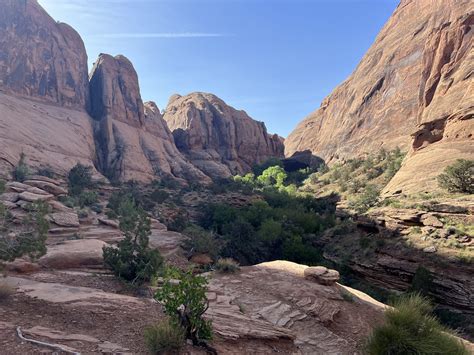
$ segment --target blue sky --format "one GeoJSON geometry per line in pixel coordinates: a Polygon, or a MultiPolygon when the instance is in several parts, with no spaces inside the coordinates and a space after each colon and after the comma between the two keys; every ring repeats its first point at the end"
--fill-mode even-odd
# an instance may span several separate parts
{"type": "Polygon", "coordinates": [[[377,34],[398,4],[398,0],[99,0],[38,0],[56,20],[69,23],[81,34],[88,52],[90,67],[99,53],[124,54],[132,61],[138,73],[143,100],[154,100],[160,108],[164,108],[170,96],[176,92],[182,95],[195,91],[212,92],[236,108],[245,110],[254,119],[265,122],[270,132],[286,136],[308,114],[317,108],[324,97],[349,76],[374,40],[377,34]]]}

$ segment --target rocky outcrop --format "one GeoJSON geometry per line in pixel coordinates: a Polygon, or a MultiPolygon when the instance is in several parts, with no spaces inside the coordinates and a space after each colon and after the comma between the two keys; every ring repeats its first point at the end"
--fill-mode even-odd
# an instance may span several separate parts
{"type": "Polygon", "coordinates": [[[176,95],[172,96],[164,114],[164,118],[172,132],[178,149],[187,156],[193,164],[210,176],[220,178],[249,171],[253,165],[261,163],[270,158],[283,156],[283,141],[278,135],[269,135],[264,124],[253,120],[243,111],[239,111],[229,106],[223,101],[214,95],[205,93],[193,93],[183,97],[176,95]]]}
{"type": "Polygon", "coordinates": [[[55,22],[41,7],[36,0],[0,0],[0,101],[0,175],[7,177],[13,166],[17,164],[21,153],[26,155],[28,164],[34,168],[50,168],[62,174],[78,162],[91,166],[95,153],[94,144],[90,120],[87,114],[76,109],[84,110],[89,104],[87,57],[83,42],[78,34],[66,24],[55,22]]]}
{"type": "Polygon", "coordinates": [[[37,98],[43,101],[55,103],[67,107],[87,108],[89,100],[87,56],[83,42],[78,33],[68,25],[54,21],[41,7],[36,0],[0,0],[0,27],[0,90],[18,95],[37,98]]]}
{"type": "Polygon", "coordinates": [[[383,147],[390,149],[398,146],[410,153],[401,170],[387,189],[393,192],[401,187],[404,191],[434,187],[434,178],[444,166],[461,157],[473,157],[474,147],[472,133],[474,129],[473,116],[474,105],[472,28],[474,12],[474,4],[468,0],[434,0],[402,0],[392,16],[382,30],[352,75],[321,103],[320,108],[302,121],[285,142],[286,155],[307,149],[328,161],[348,158],[368,152],[373,152],[383,147]]]}
{"type": "Polygon", "coordinates": [[[128,59],[120,55],[115,57],[105,54],[101,54],[94,66],[90,75],[91,101],[91,115],[94,120],[94,128],[97,151],[97,165],[100,171],[112,180],[131,180],[148,181],[158,176],[172,176],[185,179],[205,182],[209,179],[201,172],[184,159],[175,146],[172,136],[166,126],[157,107],[154,103],[143,104],[140,94],[137,75],[132,65],[128,59]]]}

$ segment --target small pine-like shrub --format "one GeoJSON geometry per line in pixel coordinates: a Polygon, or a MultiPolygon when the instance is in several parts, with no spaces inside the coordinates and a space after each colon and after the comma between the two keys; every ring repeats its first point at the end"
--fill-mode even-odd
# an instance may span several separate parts
{"type": "Polygon", "coordinates": [[[192,340],[194,345],[201,345],[203,340],[208,340],[212,338],[212,326],[210,321],[203,318],[203,314],[208,310],[209,302],[206,297],[207,285],[207,281],[205,277],[193,275],[191,272],[183,272],[172,268],[168,273],[161,289],[156,293],[155,298],[163,304],[166,314],[177,322],[185,331],[186,338],[192,340]],[[173,282],[172,279],[178,279],[180,282],[173,282]]]}
{"type": "Polygon", "coordinates": [[[379,199],[380,191],[375,185],[368,184],[365,188],[363,192],[354,199],[350,201],[349,206],[355,210],[360,213],[364,213],[372,207],[376,205],[379,199]]]}
{"type": "Polygon", "coordinates": [[[21,153],[20,158],[18,165],[14,168],[12,173],[14,181],[22,182],[26,180],[29,173],[29,169],[25,161],[26,157],[24,153],[21,153]]]}
{"type": "Polygon", "coordinates": [[[234,273],[238,271],[239,269],[239,264],[234,260],[230,258],[222,258],[217,261],[215,265],[215,270],[222,273],[234,273]]]}
{"type": "Polygon", "coordinates": [[[110,267],[116,276],[134,284],[139,285],[150,280],[157,272],[164,262],[158,250],[149,248],[150,220],[144,210],[136,206],[133,200],[124,200],[120,207],[120,229],[124,235],[124,239],[118,243],[117,248],[113,247],[103,247],[104,263],[110,267]]]}
{"type": "Polygon", "coordinates": [[[48,167],[46,167],[38,169],[37,174],[38,175],[50,178],[54,178],[54,174],[55,175],[52,169],[48,167]]]}
{"type": "Polygon", "coordinates": [[[397,355],[413,354],[422,355],[441,355],[445,354],[462,355],[468,355],[469,353],[458,339],[451,335],[444,327],[440,325],[439,321],[431,315],[432,308],[428,300],[418,295],[409,295],[399,299],[395,304],[394,308],[386,311],[384,324],[375,328],[368,341],[366,351],[370,355],[380,355],[384,354],[397,355]]]}
{"type": "Polygon", "coordinates": [[[441,187],[451,192],[458,192],[472,194],[474,193],[474,160],[458,159],[455,163],[447,167],[442,174],[438,176],[438,182],[441,187]]]}
{"type": "Polygon", "coordinates": [[[182,327],[174,320],[168,319],[156,324],[145,328],[144,334],[145,342],[151,354],[177,353],[183,346],[185,341],[185,333],[182,327]]]}
{"type": "Polygon", "coordinates": [[[93,186],[92,177],[92,167],[86,166],[78,163],[69,171],[68,176],[68,180],[69,190],[70,194],[76,196],[81,194],[85,189],[93,186]]]}
{"type": "Polygon", "coordinates": [[[204,230],[204,229],[197,226],[190,226],[183,231],[183,233],[187,238],[184,243],[184,248],[192,254],[208,254],[214,261],[220,253],[221,246],[215,236],[213,232],[204,230]]]}
{"type": "Polygon", "coordinates": [[[150,197],[152,201],[160,204],[166,201],[169,197],[169,193],[163,190],[160,189],[156,189],[151,193],[150,197]]]}
{"type": "Polygon", "coordinates": [[[13,261],[21,256],[26,255],[33,259],[39,258],[46,253],[46,246],[45,244],[49,227],[49,223],[46,217],[50,207],[44,202],[37,202],[26,206],[27,213],[21,223],[21,230],[16,230],[11,234],[10,225],[13,217],[3,204],[0,203],[0,261],[13,261]]]}

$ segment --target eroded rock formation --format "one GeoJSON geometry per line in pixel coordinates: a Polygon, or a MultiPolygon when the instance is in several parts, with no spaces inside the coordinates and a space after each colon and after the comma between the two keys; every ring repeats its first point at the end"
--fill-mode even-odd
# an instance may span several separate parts
{"type": "Polygon", "coordinates": [[[176,148],[171,134],[162,118],[158,108],[154,103],[143,104],[140,94],[137,74],[130,61],[122,55],[114,57],[102,53],[96,62],[90,75],[91,101],[91,116],[93,117],[98,159],[97,163],[100,171],[113,180],[131,180],[148,181],[157,176],[173,176],[186,179],[207,182],[208,178],[201,172],[184,159],[176,148]]]}
{"type": "Polygon", "coordinates": [[[368,152],[373,152],[383,147],[390,149],[398,146],[410,153],[404,165],[389,187],[388,191],[401,189],[408,191],[425,187],[434,188],[434,178],[442,168],[457,158],[472,156],[474,152],[473,136],[474,126],[473,120],[474,100],[473,79],[474,53],[472,44],[474,5],[470,0],[403,0],[382,30],[352,75],[321,103],[321,107],[302,121],[285,142],[286,155],[307,149],[329,161],[348,158],[368,152]]]}
{"type": "Polygon", "coordinates": [[[87,56],[82,39],[76,31],[66,24],[54,21],[38,4],[36,0],[0,0],[0,83],[2,91],[35,98],[69,107],[87,107],[89,99],[88,81],[87,56]]]}
{"type": "Polygon", "coordinates": [[[172,96],[164,114],[164,118],[173,133],[177,147],[182,152],[199,168],[211,177],[225,177],[230,175],[249,171],[253,165],[260,163],[271,157],[283,157],[283,141],[278,135],[269,135],[264,124],[251,119],[244,111],[239,111],[229,106],[223,101],[214,95],[205,93],[194,93],[183,97],[176,95],[172,96]]]}

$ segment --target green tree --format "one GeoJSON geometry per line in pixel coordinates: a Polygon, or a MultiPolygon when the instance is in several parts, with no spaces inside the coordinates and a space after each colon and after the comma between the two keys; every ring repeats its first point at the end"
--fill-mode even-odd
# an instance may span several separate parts
{"type": "Polygon", "coordinates": [[[445,168],[444,172],[438,176],[438,182],[441,187],[451,192],[459,192],[471,194],[474,193],[474,160],[458,159],[455,163],[445,168]]]}
{"type": "Polygon", "coordinates": [[[9,211],[0,202],[0,261],[13,261],[21,256],[26,255],[33,259],[38,258],[46,253],[46,243],[47,233],[49,229],[49,223],[46,217],[50,207],[44,202],[37,202],[27,206],[27,213],[22,221],[20,230],[13,230],[12,226],[13,218],[9,211]]]}
{"type": "Polygon", "coordinates": [[[134,284],[141,284],[150,280],[157,272],[164,262],[158,250],[149,248],[150,220],[145,211],[141,208],[136,206],[135,202],[130,199],[122,201],[119,209],[120,219],[120,229],[124,235],[124,239],[119,242],[117,248],[113,247],[103,247],[104,263],[112,269],[115,275],[134,284]]]}
{"type": "Polygon", "coordinates": [[[29,169],[28,166],[25,161],[27,156],[23,153],[21,153],[20,158],[18,165],[14,168],[12,173],[13,177],[14,180],[17,181],[21,182],[25,181],[29,173],[29,169]]]}
{"type": "Polygon", "coordinates": [[[204,319],[203,316],[209,306],[209,302],[206,297],[207,285],[207,281],[205,277],[192,275],[192,272],[185,272],[175,269],[170,269],[167,273],[164,283],[161,289],[156,293],[155,298],[163,304],[166,314],[177,321],[185,330],[186,338],[192,340],[194,345],[208,346],[202,341],[212,339],[212,326],[211,321],[204,319]]]}
{"type": "Polygon", "coordinates": [[[280,187],[284,186],[284,183],[287,178],[287,174],[283,168],[279,166],[272,166],[263,171],[261,175],[257,177],[257,181],[264,186],[271,186],[280,187]]]}
{"type": "Polygon", "coordinates": [[[68,175],[68,179],[69,191],[71,195],[76,196],[82,193],[86,188],[90,188],[93,186],[92,177],[92,167],[86,166],[78,163],[69,171],[68,175]]]}

